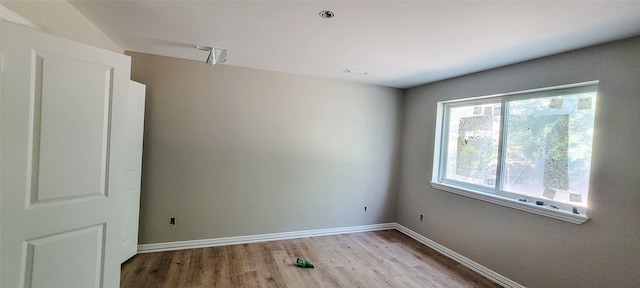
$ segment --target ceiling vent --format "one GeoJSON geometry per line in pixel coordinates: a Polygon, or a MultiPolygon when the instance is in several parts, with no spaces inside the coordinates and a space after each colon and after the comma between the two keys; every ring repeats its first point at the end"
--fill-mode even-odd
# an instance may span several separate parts
{"type": "Polygon", "coordinates": [[[363,76],[368,74],[368,72],[360,71],[350,69],[347,69],[343,70],[343,72],[348,74],[359,75],[363,76]]]}

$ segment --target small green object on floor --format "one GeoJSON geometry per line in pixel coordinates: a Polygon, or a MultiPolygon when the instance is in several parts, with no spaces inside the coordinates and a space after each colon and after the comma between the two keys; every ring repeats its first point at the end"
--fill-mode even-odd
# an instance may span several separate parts
{"type": "Polygon", "coordinates": [[[306,268],[314,268],[314,265],[310,263],[310,262],[306,260],[301,258],[297,258],[296,264],[301,267],[306,268]]]}

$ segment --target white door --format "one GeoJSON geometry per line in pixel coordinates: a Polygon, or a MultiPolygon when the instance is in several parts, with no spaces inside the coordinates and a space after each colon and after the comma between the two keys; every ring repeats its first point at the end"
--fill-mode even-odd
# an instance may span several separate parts
{"type": "Polygon", "coordinates": [[[121,262],[126,261],[137,253],[138,238],[140,195],[142,152],[145,99],[146,85],[134,81],[130,81],[127,113],[126,158],[124,170],[125,176],[123,190],[124,196],[122,206],[123,223],[121,233],[122,248],[121,251],[121,262]]]}
{"type": "Polygon", "coordinates": [[[23,287],[118,287],[120,271],[121,226],[120,209],[123,187],[126,101],[128,95],[130,71],[130,57],[77,43],[6,22],[1,22],[1,34],[0,145],[0,285],[4,288],[23,287]]]}

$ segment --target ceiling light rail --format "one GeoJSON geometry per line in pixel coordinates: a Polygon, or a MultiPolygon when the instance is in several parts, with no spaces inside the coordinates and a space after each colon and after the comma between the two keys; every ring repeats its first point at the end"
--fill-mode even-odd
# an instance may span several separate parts
{"type": "Polygon", "coordinates": [[[193,44],[193,47],[197,50],[206,51],[210,52],[209,53],[205,61],[209,66],[213,66],[217,63],[225,63],[227,59],[227,49],[210,47],[208,46],[202,46],[197,44],[193,44]]]}

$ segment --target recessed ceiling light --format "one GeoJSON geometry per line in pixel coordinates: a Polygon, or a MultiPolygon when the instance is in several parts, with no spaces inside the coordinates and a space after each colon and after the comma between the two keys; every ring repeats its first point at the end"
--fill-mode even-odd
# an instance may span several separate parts
{"type": "Polygon", "coordinates": [[[367,73],[369,72],[359,71],[350,69],[346,69],[342,71],[345,73],[350,74],[361,75],[361,76],[369,74],[367,73]]]}
{"type": "Polygon", "coordinates": [[[325,18],[332,18],[336,15],[331,11],[327,10],[324,10],[319,13],[320,17],[325,18]]]}

